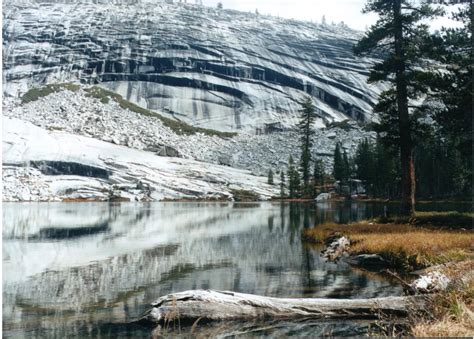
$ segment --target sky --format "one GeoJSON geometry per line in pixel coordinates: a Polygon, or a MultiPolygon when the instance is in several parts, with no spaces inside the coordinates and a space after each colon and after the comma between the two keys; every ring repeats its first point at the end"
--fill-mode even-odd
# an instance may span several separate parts
{"type": "MultiPolygon", "coordinates": [[[[342,21],[350,27],[359,30],[365,30],[377,21],[377,15],[373,13],[363,14],[361,12],[367,0],[203,0],[204,5],[216,7],[218,2],[222,2],[224,8],[255,12],[255,8],[262,14],[269,14],[283,17],[316,22],[321,23],[322,16],[325,15],[327,24],[332,22],[339,23],[342,21]]],[[[443,18],[432,23],[433,29],[438,29],[443,25],[451,25],[450,20],[443,18]]],[[[194,1],[188,0],[189,3],[194,1]]]]}

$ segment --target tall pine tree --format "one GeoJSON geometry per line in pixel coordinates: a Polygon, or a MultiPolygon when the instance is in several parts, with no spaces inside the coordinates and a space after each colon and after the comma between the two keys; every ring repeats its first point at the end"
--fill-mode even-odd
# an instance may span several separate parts
{"type": "Polygon", "coordinates": [[[270,185],[274,185],[273,173],[272,169],[269,169],[267,180],[267,183],[270,185]]]}
{"type": "Polygon", "coordinates": [[[346,150],[344,150],[343,153],[343,180],[344,182],[348,182],[350,178],[352,173],[351,164],[348,156],[346,150]]]}
{"type": "Polygon", "coordinates": [[[356,174],[357,178],[361,180],[364,183],[367,193],[371,194],[374,182],[374,177],[375,167],[374,160],[375,156],[372,145],[367,138],[365,139],[358,145],[355,157],[356,174]]]}
{"type": "Polygon", "coordinates": [[[285,175],[283,170],[281,170],[280,175],[280,197],[283,198],[285,197],[285,175]]]}
{"type": "Polygon", "coordinates": [[[461,5],[453,15],[453,19],[460,23],[459,27],[443,28],[440,32],[433,35],[432,46],[428,46],[431,53],[430,57],[438,61],[439,65],[443,65],[443,71],[435,73],[429,84],[432,90],[431,95],[444,104],[434,115],[435,121],[439,124],[441,137],[445,140],[446,147],[450,149],[451,161],[458,164],[453,170],[457,180],[452,183],[460,188],[460,194],[472,195],[473,164],[472,160],[473,142],[473,125],[472,121],[473,107],[473,95],[474,89],[473,81],[474,57],[473,26],[472,17],[473,6],[472,2],[461,5]]]}
{"type": "Polygon", "coordinates": [[[310,179],[311,171],[310,166],[312,158],[311,155],[312,140],[314,133],[313,126],[315,109],[311,98],[308,96],[302,104],[301,114],[301,118],[298,124],[299,132],[300,130],[301,153],[300,166],[302,175],[303,187],[303,194],[307,197],[311,194],[310,179]]]}
{"type": "Polygon", "coordinates": [[[440,14],[427,4],[418,5],[408,0],[369,0],[363,12],[374,12],[379,15],[379,19],[359,42],[354,49],[357,54],[379,52],[385,60],[373,66],[369,78],[369,82],[380,81],[387,81],[392,83],[392,87],[381,94],[379,103],[374,110],[394,116],[388,120],[390,129],[396,131],[395,139],[400,150],[401,180],[401,215],[412,215],[415,210],[415,176],[413,151],[414,147],[413,136],[413,122],[410,118],[409,99],[417,97],[424,89],[418,86],[418,80],[423,76],[422,63],[425,52],[423,48],[424,42],[429,35],[427,25],[420,22],[440,14]]]}
{"type": "Polygon", "coordinates": [[[315,196],[317,192],[316,187],[319,186],[321,193],[324,189],[324,169],[323,162],[319,159],[315,160],[313,176],[315,191],[314,197],[315,196]]]}
{"type": "Polygon", "coordinates": [[[289,185],[289,197],[291,198],[295,198],[299,197],[301,188],[301,182],[300,175],[297,169],[294,164],[294,160],[292,156],[290,154],[289,160],[288,173],[287,173],[289,185]]]}
{"type": "Polygon", "coordinates": [[[339,143],[336,143],[336,145],[334,153],[334,158],[333,175],[335,180],[338,181],[342,182],[343,181],[345,176],[344,163],[343,157],[341,151],[341,147],[339,143]]]}

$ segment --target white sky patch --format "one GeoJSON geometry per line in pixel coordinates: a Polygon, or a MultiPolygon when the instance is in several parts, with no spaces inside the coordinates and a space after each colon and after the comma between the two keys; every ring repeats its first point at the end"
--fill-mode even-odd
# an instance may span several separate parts
{"type": "MultiPolygon", "coordinates": [[[[222,2],[224,8],[240,10],[241,11],[254,12],[257,8],[260,14],[268,14],[283,17],[320,23],[324,14],[327,23],[339,23],[342,21],[350,27],[359,30],[365,30],[377,21],[377,15],[372,13],[362,14],[362,10],[367,0],[203,0],[203,4],[213,7],[217,6],[217,2],[222,2]]],[[[453,21],[445,17],[432,21],[432,30],[439,29],[443,26],[453,26],[453,21]]],[[[194,0],[188,0],[190,4],[194,0]]],[[[450,6],[451,9],[457,6],[450,6]]]]}

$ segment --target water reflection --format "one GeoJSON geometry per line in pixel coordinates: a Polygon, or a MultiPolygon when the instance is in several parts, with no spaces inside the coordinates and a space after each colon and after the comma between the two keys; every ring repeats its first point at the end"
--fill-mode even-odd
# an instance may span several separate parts
{"type": "Polygon", "coordinates": [[[210,288],[281,297],[367,297],[402,294],[401,288],[391,282],[352,270],[344,263],[326,263],[319,255],[319,250],[304,246],[300,239],[301,228],[328,221],[346,222],[373,216],[381,212],[381,207],[360,204],[337,204],[255,203],[249,204],[227,203],[146,203],[142,204],[72,203],[23,203],[19,204],[4,204],[3,215],[3,313],[4,335],[53,336],[94,335],[103,330],[107,334],[115,328],[117,334],[150,335],[147,330],[123,325],[144,311],[152,300],[164,294],[189,289],[210,288]]]}

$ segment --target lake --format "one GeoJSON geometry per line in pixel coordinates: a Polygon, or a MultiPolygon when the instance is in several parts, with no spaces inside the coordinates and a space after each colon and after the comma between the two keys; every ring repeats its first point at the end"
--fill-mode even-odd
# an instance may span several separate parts
{"type": "MultiPolygon", "coordinates": [[[[258,202],[254,203],[185,203],[177,202],[155,203],[3,203],[3,336],[8,337],[69,337],[73,336],[116,337],[150,337],[151,330],[127,323],[141,315],[153,300],[167,293],[193,289],[220,289],[278,297],[312,297],[351,298],[402,295],[402,289],[397,283],[375,274],[353,269],[345,263],[328,263],[319,256],[321,248],[306,246],[300,239],[301,230],[326,221],[349,222],[379,215],[383,212],[383,205],[357,202],[315,204],[258,202]]],[[[304,325],[282,323],[279,329],[270,331],[256,325],[255,335],[304,335],[311,334],[354,335],[366,333],[369,323],[354,321],[334,322],[314,321],[304,325]]],[[[389,210],[396,211],[396,205],[388,204],[389,210]]]]}

